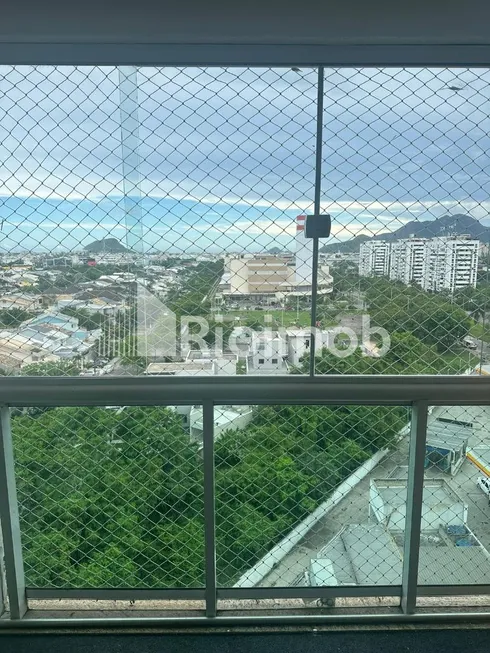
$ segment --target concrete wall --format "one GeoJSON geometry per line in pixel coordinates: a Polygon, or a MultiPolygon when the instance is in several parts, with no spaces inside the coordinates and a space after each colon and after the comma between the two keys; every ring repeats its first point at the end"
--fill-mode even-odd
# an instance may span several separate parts
{"type": "MultiPolygon", "coordinates": [[[[435,530],[441,525],[460,525],[465,523],[465,518],[466,512],[464,503],[455,503],[449,506],[432,507],[424,505],[422,511],[421,527],[422,531],[427,530],[435,530]]],[[[406,511],[406,504],[403,504],[389,514],[388,515],[389,520],[387,526],[390,531],[402,531],[405,529],[406,511]]]]}
{"type": "Polygon", "coordinates": [[[230,280],[230,292],[233,294],[246,294],[249,292],[248,283],[248,273],[247,260],[239,258],[237,259],[232,259],[229,264],[230,280]]]}
{"type": "Polygon", "coordinates": [[[230,376],[236,375],[236,366],[237,362],[236,359],[216,358],[214,361],[214,369],[215,375],[219,375],[230,376]]]}
{"type": "Polygon", "coordinates": [[[383,524],[386,518],[385,504],[381,495],[375,483],[374,484],[372,480],[370,483],[370,492],[369,515],[374,516],[378,523],[383,524]]]}
{"type": "MultiPolygon", "coordinates": [[[[288,344],[288,359],[291,365],[299,365],[301,359],[304,355],[310,351],[309,344],[310,346],[311,336],[288,336],[287,340],[288,344]],[[309,343],[307,348],[306,344],[307,341],[309,343]]],[[[321,347],[317,348],[321,351],[321,347]]]]}

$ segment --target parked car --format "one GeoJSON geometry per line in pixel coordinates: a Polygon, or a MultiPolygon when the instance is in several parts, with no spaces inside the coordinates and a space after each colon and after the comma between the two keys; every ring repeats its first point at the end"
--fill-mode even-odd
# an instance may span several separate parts
{"type": "Polygon", "coordinates": [[[486,477],[479,477],[477,481],[477,485],[485,494],[489,500],[490,502],[490,478],[486,477]]]}

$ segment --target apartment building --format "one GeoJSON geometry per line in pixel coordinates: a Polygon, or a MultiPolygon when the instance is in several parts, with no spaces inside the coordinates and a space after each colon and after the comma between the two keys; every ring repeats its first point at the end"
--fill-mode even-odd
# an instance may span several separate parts
{"type": "Polygon", "coordinates": [[[405,284],[416,283],[425,290],[435,292],[446,290],[452,293],[464,287],[476,285],[480,241],[463,236],[452,236],[439,238],[425,239],[418,238],[398,240],[391,243],[384,241],[370,241],[362,244],[360,249],[359,272],[360,276],[385,276],[405,284]]]}
{"type": "Polygon", "coordinates": [[[397,280],[407,284],[413,283],[422,284],[426,254],[426,239],[416,238],[395,241],[391,244],[391,248],[389,270],[389,278],[392,280],[397,280]]]}
{"type": "Polygon", "coordinates": [[[359,272],[360,276],[388,276],[390,268],[391,243],[386,241],[376,240],[361,243],[359,258],[359,272]]]}
{"type": "Polygon", "coordinates": [[[448,289],[451,293],[467,286],[476,286],[479,252],[479,241],[460,237],[453,238],[438,238],[428,241],[424,264],[422,287],[426,290],[437,292],[448,289]]]}

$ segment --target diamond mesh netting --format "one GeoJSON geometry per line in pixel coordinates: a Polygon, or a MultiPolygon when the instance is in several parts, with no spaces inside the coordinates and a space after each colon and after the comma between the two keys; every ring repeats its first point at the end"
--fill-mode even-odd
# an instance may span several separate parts
{"type": "Polygon", "coordinates": [[[4,374],[88,375],[158,373],[235,373],[272,374],[309,371],[312,319],[317,328],[316,373],[459,373],[485,363],[488,356],[486,312],[489,303],[487,202],[487,69],[325,69],[323,125],[316,125],[317,71],[312,69],[1,67],[1,233],[0,362],[4,374]],[[306,216],[314,211],[317,129],[322,137],[320,210],[332,216],[332,235],[321,242],[317,285],[312,285],[313,240],[306,237],[306,216]],[[317,296],[317,314],[312,317],[312,294],[317,296]]]}
{"type": "MultiPolygon", "coordinates": [[[[217,68],[1,67],[0,72],[0,368],[2,375],[99,377],[151,375],[210,376],[309,374],[315,344],[314,373],[319,374],[490,374],[488,166],[488,71],[484,69],[325,69],[322,123],[317,125],[318,71],[313,69],[217,68]],[[331,237],[320,240],[316,284],[313,272],[314,241],[308,236],[319,192],[321,213],[332,216],[331,237]],[[317,164],[321,164],[321,188],[315,188],[317,164]]],[[[214,406],[217,575],[219,586],[400,585],[406,510],[409,418],[406,408],[365,406],[214,406]]],[[[11,409],[26,578],[29,587],[180,588],[204,585],[203,407],[101,407],[11,409]]],[[[486,410],[434,408],[429,421],[419,580],[420,584],[461,584],[467,565],[487,583],[486,486],[486,410]]]]}

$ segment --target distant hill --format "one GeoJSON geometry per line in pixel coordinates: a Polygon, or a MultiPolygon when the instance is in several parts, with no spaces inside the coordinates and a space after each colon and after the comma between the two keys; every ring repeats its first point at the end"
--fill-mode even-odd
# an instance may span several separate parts
{"type": "Polygon", "coordinates": [[[334,253],[358,253],[361,244],[366,241],[371,240],[371,238],[365,235],[361,235],[347,241],[340,242],[336,242],[329,244],[327,244],[320,248],[319,252],[334,253]]]}
{"type": "Polygon", "coordinates": [[[412,221],[402,226],[394,232],[387,232],[378,234],[371,238],[363,235],[341,243],[330,243],[323,246],[320,251],[329,253],[338,252],[345,253],[358,252],[361,243],[370,240],[385,240],[389,241],[412,237],[423,238],[429,238],[453,235],[461,235],[466,234],[485,243],[490,243],[490,227],[486,227],[479,221],[467,215],[457,214],[455,215],[447,215],[431,221],[412,221]]]}
{"type": "Polygon", "coordinates": [[[91,243],[84,248],[85,251],[91,253],[100,253],[104,252],[111,253],[123,253],[129,251],[124,245],[114,238],[106,238],[104,239],[98,240],[91,243]]]}

